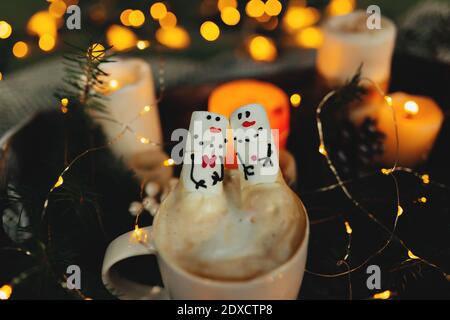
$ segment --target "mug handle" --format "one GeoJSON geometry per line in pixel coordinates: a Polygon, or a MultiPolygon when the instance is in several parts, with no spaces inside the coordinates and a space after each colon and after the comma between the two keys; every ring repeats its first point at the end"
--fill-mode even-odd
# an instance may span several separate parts
{"type": "Polygon", "coordinates": [[[158,286],[150,286],[137,283],[121,277],[112,267],[117,263],[128,258],[144,255],[155,255],[156,251],[152,239],[152,227],[140,228],[140,240],[136,239],[135,230],[122,234],[110,243],[105,253],[102,269],[102,281],[110,293],[123,300],[157,300],[168,299],[168,295],[165,289],[158,286]]]}

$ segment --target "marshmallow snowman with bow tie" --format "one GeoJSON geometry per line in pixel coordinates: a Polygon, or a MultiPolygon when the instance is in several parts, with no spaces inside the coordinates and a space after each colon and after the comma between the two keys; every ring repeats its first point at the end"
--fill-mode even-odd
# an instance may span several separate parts
{"type": "Polygon", "coordinates": [[[189,191],[197,191],[216,194],[222,192],[222,182],[224,178],[224,168],[227,142],[226,135],[228,124],[228,120],[222,115],[204,111],[197,111],[192,114],[184,155],[183,166],[181,174],[181,178],[185,187],[189,191]]]}

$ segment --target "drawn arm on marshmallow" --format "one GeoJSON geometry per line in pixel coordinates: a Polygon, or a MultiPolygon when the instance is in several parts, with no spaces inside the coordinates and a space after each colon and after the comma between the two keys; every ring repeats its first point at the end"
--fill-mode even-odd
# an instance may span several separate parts
{"type": "Polygon", "coordinates": [[[218,193],[222,191],[222,183],[224,176],[224,161],[226,149],[226,132],[228,125],[228,121],[224,116],[213,113],[201,111],[195,111],[192,115],[186,143],[183,167],[181,173],[181,177],[183,184],[188,191],[200,191],[206,193],[218,193]]]}
{"type": "Polygon", "coordinates": [[[230,120],[234,138],[236,153],[238,160],[239,168],[246,184],[271,183],[276,182],[279,172],[278,154],[274,149],[276,145],[270,126],[266,112],[262,106],[258,104],[252,104],[241,107],[232,113],[230,120]]]}

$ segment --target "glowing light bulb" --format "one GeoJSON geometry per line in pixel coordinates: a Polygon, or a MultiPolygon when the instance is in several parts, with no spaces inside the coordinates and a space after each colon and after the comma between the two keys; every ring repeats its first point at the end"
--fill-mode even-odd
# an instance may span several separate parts
{"type": "Polygon", "coordinates": [[[421,197],[417,200],[421,203],[425,203],[429,200],[425,197],[423,196],[421,197]]]}
{"type": "Polygon", "coordinates": [[[322,144],[320,144],[319,149],[319,153],[325,156],[327,156],[327,152],[324,145],[322,144]]]}
{"type": "Polygon", "coordinates": [[[155,2],[150,8],[150,13],[153,19],[158,20],[164,17],[167,13],[167,9],[164,3],[160,2],[155,2]]]}
{"type": "Polygon", "coordinates": [[[164,160],[163,165],[167,167],[175,165],[175,161],[171,158],[164,160]]]}
{"type": "Polygon", "coordinates": [[[155,35],[158,42],[167,47],[173,49],[183,49],[189,46],[190,42],[190,38],[189,34],[186,30],[182,28],[177,26],[172,28],[161,28],[157,30],[155,35]]]}
{"type": "Polygon", "coordinates": [[[401,216],[402,215],[404,211],[402,207],[399,205],[397,209],[397,216],[401,216]]]}
{"type": "Polygon", "coordinates": [[[113,79],[109,81],[109,87],[112,89],[117,89],[119,86],[119,82],[117,80],[113,79]]]}
{"type": "Polygon", "coordinates": [[[273,40],[263,36],[254,36],[250,41],[248,46],[248,50],[250,55],[254,60],[258,61],[269,62],[275,60],[277,53],[277,49],[273,40]]]}
{"type": "Polygon", "coordinates": [[[159,20],[159,23],[162,28],[172,28],[176,26],[177,24],[177,18],[175,14],[171,12],[167,12],[167,13],[164,17],[159,20]]]}
{"type": "Polygon", "coordinates": [[[13,55],[18,58],[23,58],[27,56],[28,52],[29,51],[28,46],[25,42],[21,41],[19,41],[15,43],[12,50],[13,51],[13,55]]]}
{"type": "Polygon", "coordinates": [[[144,137],[141,137],[140,140],[141,143],[144,144],[149,144],[150,142],[150,140],[144,137]]]}
{"type": "Polygon", "coordinates": [[[388,105],[388,106],[392,106],[393,105],[393,101],[392,97],[388,96],[385,96],[384,98],[386,102],[388,105]]]}
{"type": "Polygon", "coordinates": [[[68,108],[67,107],[69,103],[69,100],[66,98],[62,98],[61,101],[61,110],[63,114],[64,112],[64,114],[68,112],[68,108]]]}
{"type": "Polygon", "coordinates": [[[235,8],[231,7],[225,7],[221,12],[221,18],[222,20],[226,25],[233,26],[239,23],[240,19],[240,15],[239,11],[235,8]]]}
{"type": "Polygon", "coordinates": [[[150,46],[150,42],[147,40],[139,40],[136,45],[136,46],[139,50],[143,50],[149,47],[150,46]]]}
{"type": "Polygon", "coordinates": [[[328,14],[332,16],[344,15],[349,13],[353,11],[355,8],[355,0],[332,0],[328,6],[327,9],[328,14]]]}
{"type": "Polygon", "coordinates": [[[430,182],[430,178],[428,174],[423,174],[421,177],[422,182],[425,184],[429,184],[430,182]]]}
{"type": "Polygon", "coordinates": [[[64,182],[63,177],[61,176],[59,176],[58,181],[55,183],[54,188],[55,189],[62,185],[64,182]]]}
{"type": "Polygon", "coordinates": [[[106,38],[109,45],[112,46],[115,51],[124,51],[134,47],[137,42],[137,36],[133,31],[128,28],[118,25],[111,25],[106,32],[106,38]]]}
{"type": "Polygon", "coordinates": [[[214,22],[210,21],[205,21],[200,27],[200,33],[205,40],[210,41],[215,41],[220,35],[220,30],[218,26],[214,22]]]}
{"type": "Polygon", "coordinates": [[[412,251],[410,250],[408,250],[408,254],[407,252],[409,258],[412,259],[420,259],[418,256],[414,255],[412,251]]]}
{"type": "Polygon", "coordinates": [[[276,16],[280,14],[282,10],[282,4],[277,0],[268,0],[265,4],[265,13],[269,15],[270,16],[276,16]]]}
{"type": "Polygon", "coordinates": [[[150,111],[151,107],[147,105],[148,106],[146,106],[142,109],[141,114],[142,115],[150,111]]]}
{"type": "Polygon", "coordinates": [[[134,231],[131,236],[131,240],[134,242],[146,242],[147,240],[147,233],[136,224],[135,227],[134,231]]]}
{"type": "Polygon", "coordinates": [[[8,285],[3,285],[0,289],[0,300],[8,300],[10,297],[12,293],[12,286],[8,285]]]}
{"type": "Polygon", "coordinates": [[[3,80],[3,75],[0,71],[0,81],[3,80]]]}
{"type": "Polygon", "coordinates": [[[384,300],[388,299],[392,296],[392,292],[388,290],[378,293],[374,294],[373,297],[375,299],[379,299],[384,300]]]}
{"type": "Polygon", "coordinates": [[[298,107],[300,105],[301,101],[302,98],[300,94],[296,93],[290,96],[290,101],[293,107],[298,107]]]}
{"type": "Polygon", "coordinates": [[[143,25],[145,21],[145,17],[144,13],[140,10],[133,10],[129,15],[129,17],[128,17],[130,25],[134,27],[139,27],[143,25]]]}
{"type": "Polygon", "coordinates": [[[221,11],[228,7],[235,8],[237,8],[237,0],[220,0],[217,2],[217,6],[219,10],[220,11],[221,11]]]}
{"type": "Polygon", "coordinates": [[[95,43],[91,45],[88,50],[88,56],[90,53],[91,58],[96,59],[100,59],[104,57],[105,55],[105,48],[102,44],[96,43],[95,43]]]}
{"type": "Polygon", "coordinates": [[[323,35],[321,30],[317,27],[308,27],[299,31],[296,36],[296,42],[301,46],[305,48],[318,48],[322,45],[323,41],[323,35]]]}
{"type": "Polygon", "coordinates": [[[382,174],[387,175],[391,174],[392,173],[392,169],[390,169],[382,168],[381,170],[382,174]]]}
{"type": "Polygon", "coordinates": [[[403,105],[405,111],[408,116],[412,116],[416,115],[419,111],[419,105],[414,101],[407,101],[406,103],[405,101],[404,107],[403,105]]]}
{"type": "Polygon", "coordinates": [[[12,28],[10,24],[8,22],[4,21],[0,21],[0,39],[5,39],[9,38],[12,33],[12,28]]]}
{"type": "Polygon", "coordinates": [[[39,42],[38,44],[40,49],[47,52],[47,51],[51,51],[55,46],[56,42],[56,40],[52,35],[48,34],[44,34],[39,38],[39,42]]]}
{"type": "Polygon", "coordinates": [[[350,235],[351,233],[352,235],[352,229],[350,225],[347,221],[345,221],[346,233],[350,235]]]}
{"type": "Polygon", "coordinates": [[[131,26],[129,19],[130,14],[134,11],[131,9],[127,9],[123,11],[122,12],[120,16],[120,20],[123,25],[127,26],[131,26]]]}
{"type": "Polygon", "coordinates": [[[246,4],[246,8],[245,9],[248,16],[254,18],[259,17],[263,15],[265,11],[265,3],[260,0],[251,0],[246,4]]]}

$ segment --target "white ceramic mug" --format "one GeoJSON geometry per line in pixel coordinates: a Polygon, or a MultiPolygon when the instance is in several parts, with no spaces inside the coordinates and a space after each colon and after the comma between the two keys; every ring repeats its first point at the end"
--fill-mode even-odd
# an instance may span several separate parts
{"type": "Polygon", "coordinates": [[[305,211],[306,219],[306,228],[303,240],[294,254],[288,261],[268,273],[249,280],[239,281],[224,281],[209,279],[192,274],[182,269],[171,261],[167,260],[154,244],[152,237],[152,227],[141,228],[148,235],[143,243],[133,240],[133,231],[123,234],[111,242],[106,251],[102,269],[102,281],[111,293],[122,299],[168,299],[166,298],[193,300],[209,299],[226,300],[291,299],[296,299],[301,285],[305,268],[309,235],[309,221],[305,211]],[[131,257],[151,254],[156,255],[165,288],[153,287],[133,282],[119,276],[112,268],[118,262],[131,257]]]}

